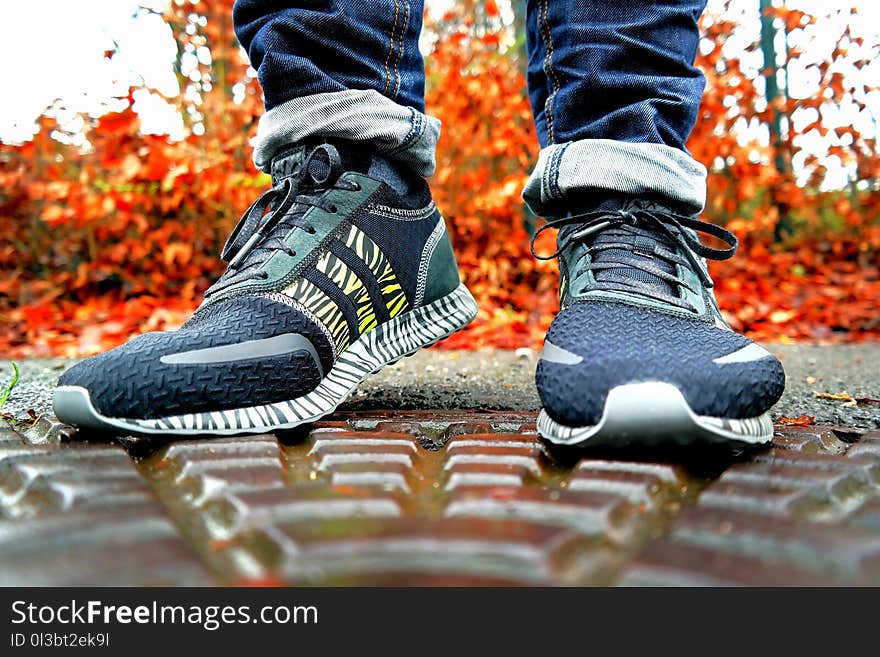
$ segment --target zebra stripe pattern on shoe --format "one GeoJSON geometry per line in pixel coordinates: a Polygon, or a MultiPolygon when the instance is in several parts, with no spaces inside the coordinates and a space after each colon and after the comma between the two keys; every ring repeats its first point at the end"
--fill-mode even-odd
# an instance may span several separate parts
{"type": "Polygon", "coordinates": [[[352,340],[348,324],[340,307],[319,288],[311,282],[301,277],[285,288],[282,293],[299,303],[324,325],[332,337],[338,354],[348,348],[352,340]]]}
{"type": "Polygon", "coordinates": [[[408,309],[409,305],[404,292],[390,263],[381,250],[361,229],[352,225],[344,241],[345,246],[352,250],[364,263],[372,273],[381,290],[385,304],[389,314],[392,318],[408,309]]]}

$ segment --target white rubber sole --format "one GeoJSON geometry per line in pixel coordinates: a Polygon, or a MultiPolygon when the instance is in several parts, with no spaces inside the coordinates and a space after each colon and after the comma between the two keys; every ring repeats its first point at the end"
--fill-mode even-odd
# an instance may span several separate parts
{"type": "Polygon", "coordinates": [[[731,419],[697,415],[692,410],[679,389],[666,382],[643,382],[618,386],[610,390],[599,423],[591,426],[572,427],[557,423],[542,409],[537,422],[537,428],[540,435],[552,443],[568,446],[606,446],[651,445],[666,443],[689,445],[697,443],[727,444],[732,442],[753,445],[771,442],[773,435],[773,425],[768,412],[755,418],[731,419]]]}
{"type": "Polygon", "coordinates": [[[361,337],[339,356],[334,366],[315,390],[301,397],[287,401],[219,411],[194,413],[150,419],[112,418],[101,414],[94,407],[87,389],[77,386],[60,386],[54,391],[53,404],[56,416],[62,421],[75,426],[128,435],[148,436],[152,435],[175,436],[255,434],[289,429],[318,420],[334,412],[367,377],[388,365],[458,331],[472,321],[477,313],[477,303],[462,283],[457,289],[443,298],[394,318],[361,337]]]}

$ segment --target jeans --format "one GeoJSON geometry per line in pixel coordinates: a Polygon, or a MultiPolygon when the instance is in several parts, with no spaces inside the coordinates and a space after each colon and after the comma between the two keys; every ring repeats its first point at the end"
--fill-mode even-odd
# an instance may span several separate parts
{"type": "MultiPolygon", "coordinates": [[[[542,152],[522,196],[537,214],[584,193],[660,196],[692,212],[702,211],[706,193],[706,169],[689,155],[684,145],[695,123],[705,83],[702,75],[693,65],[699,38],[697,22],[707,0],[529,0],[526,21],[528,52],[528,90],[542,152]]],[[[236,33],[257,71],[265,96],[266,112],[260,121],[255,147],[255,164],[265,170],[278,147],[312,137],[341,138],[366,142],[370,148],[406,164],[423,177],[433,173],[440,122],[424,112],[424,63],[418,48],[423,9],[422,0],[235,0],[233,15],[236,33]]]]}

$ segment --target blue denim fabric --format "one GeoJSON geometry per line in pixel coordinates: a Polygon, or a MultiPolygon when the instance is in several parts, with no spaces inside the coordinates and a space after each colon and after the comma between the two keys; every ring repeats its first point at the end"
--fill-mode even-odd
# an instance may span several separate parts
{"type": "MultiPolygon", "coordinates": [[[[706,194],[706,169],[688,154],[684,145],[695,123],[705,81],[693,64],[699,40],[697,22],[707,0],[529,0],[526,25],[529,56],[528,86],[542,151],[522,195],[535,213],[551,210],[573,195],[594,191],[635,196],[659,195],[695,213],[702,211],[706,194]]],[[[234,6],[235,30],[257,69],[265,92],[267,111],[261,119],[254,150],[255,164],[267,171],[273,154],[286,144],[317,137],[363,141],[366,146],[428,177],[433,172],[440,121],[424,114],[424,65],[417,46],[424,3],[420,0],[237,0],[234,6]]]]}
{"type": "Polygon", "coordinates": [[[425,79],[423,59],[417,46],[422,26],[423,1],[417,0],[236,0],[233,7],[233,18],[236,35],[248,53],[263,88],[267,111],[292,99],[323,93],[350,90],[374,90],[400,104],[423,112],[425,79]]]}
{"type": "MultiPolygon", "coordinates": [[[[526,26],[529,56],[528,87],[541,146],[585,139],[611,139],[628,142],[665,144],[681,149],[694,126],[705,80],[693,64],[699,39],[697,22],[707,0],[529,0],[526,26]]],[[[417,47],[423,12],[423,0],[236,0],[233,12],[236,34],[248,52],[264,90],[267,110],[295,98],[325,92],[372,89],[401,104],[424,112],[424,63],[417,47]]]]}
{"type": "Polygon", "coordinates": [[[625,142],[663,144],[684,150],[684,145],[694,126],[705,84],[704,76],[693,64],[699,42],[698,21],[707,0],[528,0],[527,41],[529,54],[528,88],[541,147],[586,139],[611,139],[625,142]]]}

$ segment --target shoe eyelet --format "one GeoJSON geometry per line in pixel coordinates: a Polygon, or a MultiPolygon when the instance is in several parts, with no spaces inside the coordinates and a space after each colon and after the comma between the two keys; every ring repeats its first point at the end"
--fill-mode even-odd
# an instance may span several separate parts
{"type": "Polygon", "coordinates": [[[332,204],[328,206],[329,213],[330,212],[334,214],[338,213],[338,207],[334,204],[332,204]]]}
{"type": "Polygon", "coordinates": [[[355,182],[351,182],[351,191],[356,192],[363,190],[359,183],[355,182]]]}

